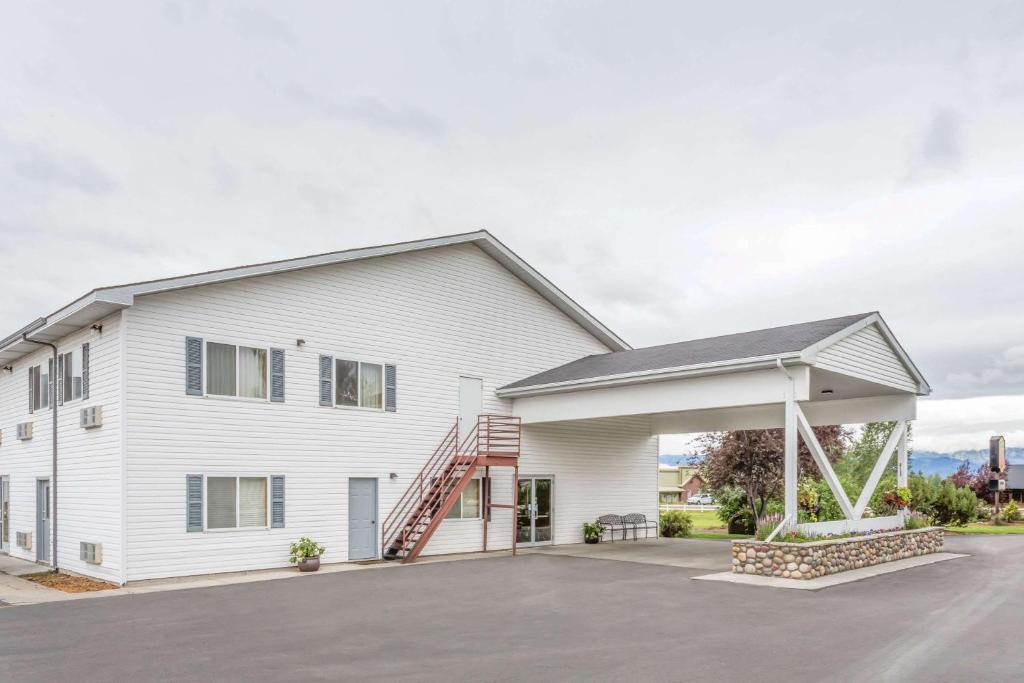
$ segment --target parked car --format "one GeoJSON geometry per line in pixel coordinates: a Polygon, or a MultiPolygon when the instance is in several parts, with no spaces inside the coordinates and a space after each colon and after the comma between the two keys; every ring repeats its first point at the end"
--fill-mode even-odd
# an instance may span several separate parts
{"type": "Polygon", "coordinates": [[[710,505],[714,504],[714,499],[712,495],[708,493],[696,493],[688,498],[687,503],[695,505],[710,505]]]}

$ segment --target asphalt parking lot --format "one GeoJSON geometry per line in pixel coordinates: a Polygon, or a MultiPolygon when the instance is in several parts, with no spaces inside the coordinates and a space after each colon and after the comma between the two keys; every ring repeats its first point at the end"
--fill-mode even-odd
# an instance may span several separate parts
{"type": "Polygon", "coordinates": [[[538,554],[322,575],[302,580],[272,581],[0,609],[0,680],[43,681],[373,680],[377,679],[535,681],[572,680],[863,681],[1006,681],[1020,675],[1019,633],[1024,632],[1024,537],[949,537],[946,549],[972,556],[813,592],[690,581],[708,569],[538,554]]]}

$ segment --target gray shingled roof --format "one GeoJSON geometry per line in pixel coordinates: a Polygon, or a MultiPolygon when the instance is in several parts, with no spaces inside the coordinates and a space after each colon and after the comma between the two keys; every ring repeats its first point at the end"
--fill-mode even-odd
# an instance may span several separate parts
{"type": "Polygon", "coordinates": [[[800,351],[838,332],[873,313],[866,313],[773,328],[635,349],[588,356],[507,385],[501,389],[509,389],[597,378],[638,372],[681,367],[800,351]]]}
{"type": "Polygon", "coordinates": [[[1007,465],[1007,489],[1020,490],[1024,489],[1024,464],[1007,465]]]}

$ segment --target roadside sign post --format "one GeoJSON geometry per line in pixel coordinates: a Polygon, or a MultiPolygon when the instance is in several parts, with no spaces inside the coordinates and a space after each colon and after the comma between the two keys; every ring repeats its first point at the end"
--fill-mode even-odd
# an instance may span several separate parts
{"type": "MultiPolygon", "coordinates": [[[[990,460],[989,467],[993,475],[997,475],[1005,471],[1006,467],[1005,450],[1005,437],[1001,436],[994,436],[990,438],[990,460]]],[[[1000,491],[1005,490],[1006,484],[1005,480],[997,476],[993,476],[989,482],[989,490],[994,492],[995,515],[998,516],[1000,509],[1000,491]]]]}

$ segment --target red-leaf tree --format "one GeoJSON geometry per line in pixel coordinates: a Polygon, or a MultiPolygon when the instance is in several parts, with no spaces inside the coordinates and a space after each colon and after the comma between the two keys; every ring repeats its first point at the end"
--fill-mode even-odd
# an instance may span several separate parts
{"type": "MultiPolygon", "coordinates": [[[[700,445],[704,455],[699,474],[712,489],[735,485],[743,490],[755,520],[762,517],[769,500],[781,496],[784,490],[784,431],[778,429],[709,433],[701,438],[700,445]]],[[[825,426],[812,428],[830,462],[835,462],[845,452],[851,433],[841,426],[825,426]]],[[[801,437],[798,451],[800,476],[821,477],[811,454],[801,437]]]]}

